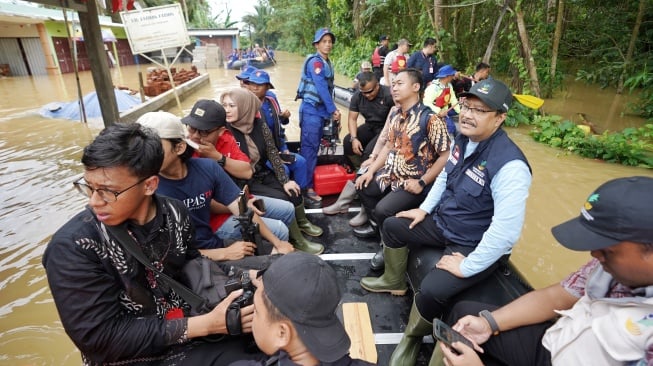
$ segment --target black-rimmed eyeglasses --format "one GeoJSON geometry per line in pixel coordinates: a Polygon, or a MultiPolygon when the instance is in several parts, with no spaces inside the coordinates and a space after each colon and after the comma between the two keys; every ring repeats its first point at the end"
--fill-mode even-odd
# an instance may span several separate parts
{"type": "Polygon", "coordinates": [[[464,103],[462,104],[461,105],[461,113],[464,112],[468,112],[468,111],[472,114],[478,116],[480,116],[485,113],[496,112],[495,110],[486,110],[478,108],[472,107],[464,103]]]}
{"type": "Polygon", "coordinates": [[[84,178],[82,177],[72,183],[79,192],[87,197],[91,198],[94,192],[98,193],[101,199],[108,203],[112,203],[117,201],[119,195],[138,185],[148,178],[143,178],[134,184],[120,191],[115,191],[103,188],[95,189],[90,186],[84,182],[84,178]]]}

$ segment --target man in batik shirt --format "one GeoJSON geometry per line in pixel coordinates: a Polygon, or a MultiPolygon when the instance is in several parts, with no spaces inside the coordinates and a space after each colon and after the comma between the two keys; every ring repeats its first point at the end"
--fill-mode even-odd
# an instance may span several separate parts
{"type": "MultiPolygon", "coordinates": [[[[424,199],[436,177],[444,167],[449,151],[450,142],[445,123],[428,108],[422,104],[420,98],[422,79],[420,72],[414,69],[407,69],[399,72],[392,86],[392,97],[397,106],[391,110],[389,119],[390,127],[386,144],[368,170],[356,180],[356,187],[359,191],[361,203],[370,215],[370,224],[354,230],[355,235],[359,237],[373,237],[377,235],[379,228],[387,217],[394,216],[397,212],[417,207],[424,199]]],[[[375,270],[383,267],[383,258],[374,258],[371,265],[375,270]]]]}

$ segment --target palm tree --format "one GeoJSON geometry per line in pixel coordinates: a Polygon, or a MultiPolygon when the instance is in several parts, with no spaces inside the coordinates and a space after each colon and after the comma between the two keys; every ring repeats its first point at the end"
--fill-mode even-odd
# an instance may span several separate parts
{"type": "Polygon", "coordinates": [[[269,30],[268,25],[273,14],[273,9],[263,1],[259,0],[259,4],[254,6],[256,14],[247,14],[241,20],[255,30],[255,38],[261,42],[262,46],[267,46],[272,34],[269,30]]]}

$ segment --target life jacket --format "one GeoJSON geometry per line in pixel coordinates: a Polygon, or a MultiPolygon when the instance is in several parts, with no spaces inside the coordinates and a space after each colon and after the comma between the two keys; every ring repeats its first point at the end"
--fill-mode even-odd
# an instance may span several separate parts
{"type": "Polygon", "coordinates": [[[373,67],[381,67],[382,63],[381,56],[379,53],[379,50],[381,46],[379,46],[374,49],[373,54],[371,58],[373,67]]]}
{"type": "Polygon", "coordinates": [[[396,74],[397,73],[402,70],[406,68],[407,62],[405,55],[397,55],[394,61],[392,62],[391,67],[391,72],[396,74]]]}
{"type": "Polygon", "coordinates": [[[302,69],[302,75],[299,83],[295,100],[302,99],[310,104],[316,106],[323,103],[310,73],[308,69],[310,63],[313,59],[318,58],[323,62],[324,66],[323,72],[327,82],[329,93],[333,95],[334,85],[334,72],[329,60],[324,60],[317,54],[311,54],[305,60],[302,69]]]}
{"type": "Polygon", "coordinates": [[[445,87],[441,92],[439,96],[434,99],[433,103],[436,107],[441,108],[448,107],[450,103],[451,97],[451,88],[447,87],[445,87]]]}

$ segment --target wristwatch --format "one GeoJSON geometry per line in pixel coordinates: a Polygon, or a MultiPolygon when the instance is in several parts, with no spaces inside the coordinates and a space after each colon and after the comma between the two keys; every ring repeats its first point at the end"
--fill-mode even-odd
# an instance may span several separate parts
{"type": "Polygon", "coordinates": [[[419,185],[423,188],[426,187],[427,184],[426,183],[423,179],[420,178],[418,181],[419,185]]]}
{"type": "Polygon", "coordinates": [[[359,139],[355,136],[350,136],[350,142],[354,142],[352,141],[359,139]]]}
{"type": "Polygon", "coordinates": [[[226,156],[224,155],[222,155],[222,158],[217,161],[220,166],[224,167],[226,163],[226,156]]]}

